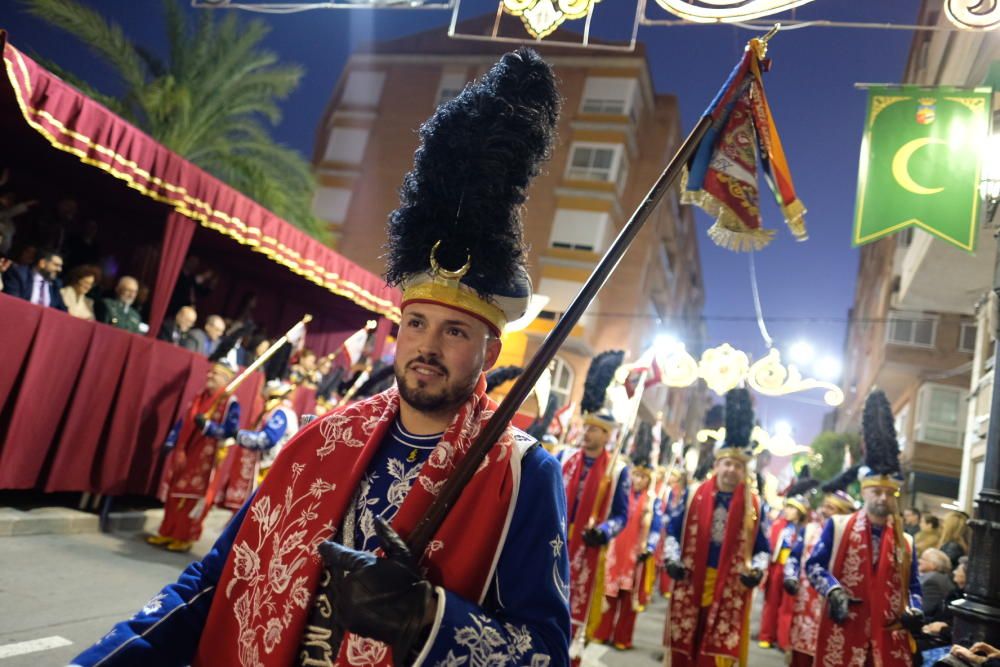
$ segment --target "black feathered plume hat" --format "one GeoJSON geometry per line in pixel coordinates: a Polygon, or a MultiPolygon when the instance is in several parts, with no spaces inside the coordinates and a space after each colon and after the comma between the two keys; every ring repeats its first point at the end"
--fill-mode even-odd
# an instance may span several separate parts
{"type": "Polygon", "coordinates": [[[864,465],[858,472],[862,488],[877,486],[888,487],[897,491],[901,488],[903,481],[899,460],[899,446],[895,430],[894,417],[888,399],[883,391],[877,389],[872,391],[866,399],[862,420],[863,436],[865,452],[864,465]]]}
{"type": "Polygon", "coordinates": [[[481,319],[496,335],[526,312],[531,293],[520,212],[531,180],[551,153],[561,103],[551,68],[533,50],[522,48],[504,55],[483,78],[467,86],[459,96],[441,105],[420,129],[421,145],[416,152],[413,169],[406,175],[401,190],[401,204],[389,217],[386,281],[403,289],[402,307],[419,302],[443,304],[481,319]]]}
{"type": "Polygon", "coordinates": [[[751,438],[754,425],[754,414],[749,391],[743,388],[734,388],[727,392],[725,398],[725,424],[726,432],[724,440],[715,452],[715,459],[727,457],[736,458],[748,464],[753,459],[753,445],[751,438]]]}
{"type": "Polygon", "coordinates": [[[624,360],[624,350],[612,350],[600,353],[592,358],[585,381],[583,397],[581,401],[581,411],[585,424],[598,427],[608,432],[612,431],[617,427],[617,423],[609,411],[604,408],[607,390],[614,377],[617,370],[624,360]]]}
{"type": "Polygon", "coordinates": [[[846,491],[850,485],[857,481],[861,464],[857,464],[846,469],[830,480],[822,484],[820,488],[825,493],[824,502],[828,502],[841,513],[852,513],[858,509],[858,502],[846,491]]]}

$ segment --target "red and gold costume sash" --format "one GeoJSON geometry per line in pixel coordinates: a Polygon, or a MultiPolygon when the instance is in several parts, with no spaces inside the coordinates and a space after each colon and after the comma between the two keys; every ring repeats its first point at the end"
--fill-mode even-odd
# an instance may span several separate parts
{"type": "MultiPolygon", "coordinates": [[[[193,666],[271,667],[293,665],[322,568],[316,547],[324,540],[336,535],[360,480],[399,412],[399,394],[395,388],[329,413],[302,430],[285,447],[259,489],[238,532],[218,583],[193,666]]],[[[481,602],[491,581],[512,514],[520,479],[520,451],[509,428],[490,452],[428,546],[424,561],[430,582],[468,599],[481,602]]],[[[463,406],[423,466],[391,525],[406,538],[497,407],[485,394],[485,378],[481,375],[474,394],[463,406]]],[[[349,634],[344,638],[335,664],[391,665],[391,649],[379,642],[349,634]]]]}
{"type": "Polygon", "coordinates": [[[730,502],[712,600],[700,636],[696,635],[706,573],[717,484],[713,477],[694,490],[684,521],[681,550],[682,561],[690,574],[682,580],[674,583],[670,607],[670,644],[672,652],[688,658],[693,665],[700,656],[716,656],[738,661],[744,625],[750,605],[751,591],[738,580],[747,554],[752,548],[759,521],[759,501],[756,495],[751,495],[755,517],[750,531],[744,524],[746,491],[744,482],[737,487],[730,502]]]}
{"type": "Polygon", "coordinates": [[[834,517],[836,531],[840,533],[835,540],[836,547],[831,572],[852,600],[849,617],[843,625],[834,624],[826,613],[821,616],[815,663],[817,667],[863,667],[868,664],[884,667],[910,667],[912,660],[909,634],[899,622],[908,600],[908,580],[904,582],[899,564],[903,559],[903,549],[910,548],[905,542],[898,545],[891,518],[882,531],[878,563],[872,566],[872,531],[866,512],[862,510],[846,517],[834,517]],[[873,653],[868,661],[869,650],[873,653]]]}
{"type": "MultiPolygon", "coordinates": [[[[600,511],[594,512],[601,481],[605,474],[611,457],[605,450],[596,458],[587,474],[573,520],[569,527],[568,545],[570,562],[570,597],[571,619],[575,628],[586,622],[590,599],[595,582],[601,549],[586,547],[581,536],[592,516],[597,516],[597,523],[604,521],[609,513],[617,479],[613,480],[602,501],[600,511]]],[[[583,450],[577,450],[563,465],[563,478],[569,505],[574,503],[585,467],[583,450]]]]}
{"type": "MultiPolygon", "coordinates": [[[[192,401],[182,421],[180,431],[173,449],[166,459],[158,496],[165,501],[170,498],[180,498],[203,499],[210,482],[218,440],[199,432],[195,420],[196,415],[207,413],[220,395],[202,391],[192,401]],[[180,461],[182,453],[184,460],[180,461]]],[[[230,397],[229,401],[219,401],[209,419],[218,422],[224,419],[230,403],[234,398],[230,397]]]]}
{"type": "Polygon", "coordinates": [[[815,522],[808,524],[805,531],[802,557],[800,563],[799,591],[796,597],[790,637],[792,650],[811,656],[815,655],[820,623],[825,606],[825,600],[808,581],[805,564],[822,533],[822,524],[815,522]]]}
{"type": "Polygon", "coordinates": [[[648,541],[653,502],[648,492],[637,494],[633,492],[629,494],[629,510],[628,519],[624,528],[607,547],[604,593],[607,597],[615,597],[622,591],[637,591],[637,567],[639,554],[643,552],[648,541]]]}

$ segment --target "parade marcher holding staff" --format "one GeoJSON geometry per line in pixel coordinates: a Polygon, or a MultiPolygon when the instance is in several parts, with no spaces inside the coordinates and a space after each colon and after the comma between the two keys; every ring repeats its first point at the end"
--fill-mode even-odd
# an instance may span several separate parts
{"type": "Polygon", "coordinates": [[[806,500],[800,493],[802,480],[798,480],[787,492],[782,511],[782,517],[772,523],[770,530],[770,538],[771,560],[764,585],[764,603],[759,634],[759,645],[763,648],[769,648],[776,643],[782,651],[788,651],[790,644],[790,633],[794,596],[788,594],[783,586],[785,565],[793,549],[802,541],[809,510],[806,500]]]}
{"type": "Polygon", "coordinates": [[[826,522],[822,534],[806,564],[809,581],[827,601],[827,612],[820,621],[815,662],[819,666],[865,667],[870,664],[885,667],[910,667],[915,646],[911,633],[920,629],[923,623],[921,593],[912,540],[904,531],[897,500],[902,483],[893,413],[883,391],[875,390],[867,397],[863,417],[865,467],[859,472],[864,508],[851,514],[835,516],[826,522]]]}
{"type": "Polygon", "coordinates": [[[747,389],[733,389],[726,393],[726,438],[714,454],[713,475],[697,487],[688,487],[684,512],[671,516],[668,523],[665,567],[673,580],[667,630],[672,667],[726,667],[734,665],[746,666],[749,644],[749,617],[752,590],[761,582],[769,561],[769,546],[761,528],[760,499],[752,492],[747,467],[753,456],[751,438],[755,418],[747,389]]]}
{"type": "Polygon", "coordinates": [[[498,408],[485,394],[484,373],[500,356],[502,327],[525,313],[531,293],[519,214],[529,183],[550,151],[560,103],[551,69],[532,50],[522,49],[505,55],[483,78],[440,107],[421,130],[422,144],[401,190],[401,207],[390,216],[387,279],[403,291],[395,371],[398,386],[324,415],[300,431],[285,447],[255,495],[234,518],[204,561],[192,565],[134,616],[76,659],[78,665],[193,665],[197,667],[266,667],[312,665],[488,664],[495,655],[512,664],[558,666],[568,663],[569,625],[565,505],[558,463],[530,438],[506,424],[426,546],[413,554],[402,540],[414,530],[498,408]]]}
{"type": "Polygon", "coordinates": [[[169,451],[161,484],[160,496],[165,498],[164,516],[156,535],[148,537],[145,541],[155,546],[163,546],[170,551],[187,552],[200,537],[204,521],[211,504],[206,498],[211,482],[220,441],[235,435],[240,421],[240,405],[234,396],[225,396],[224,392],[227,384],[235,375],[235,371],[225,363],[217,362],[209,369],[203,389],[192,401],[185,416],[175,424],[168,436],[165,446],[169,451]]]}

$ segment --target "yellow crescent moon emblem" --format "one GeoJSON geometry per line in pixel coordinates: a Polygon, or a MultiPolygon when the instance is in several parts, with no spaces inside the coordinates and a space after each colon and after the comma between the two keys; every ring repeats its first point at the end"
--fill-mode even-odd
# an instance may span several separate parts
{"type": "Polygon", "coordinates": [[[897,183],[907,191],[920,195],[929,195],[938,193],[944,190],[944,187],[932,188],[926,187],[913,180],[908,171],[908,164],[914,153],[921,148],[930,144],[948,144],[943,139],[925,137],[913,140],[903,145],[896,153],[893,158],[891,168],[892,174],[897,183]]]}

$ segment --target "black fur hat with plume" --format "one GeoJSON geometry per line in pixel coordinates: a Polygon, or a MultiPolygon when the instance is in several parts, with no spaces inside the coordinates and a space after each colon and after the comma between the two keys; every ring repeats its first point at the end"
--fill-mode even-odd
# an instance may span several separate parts
{"type": "Polygon", "coordinates": [[[524,369],[518,366],[511,365],[499,367],[492,369],[485,374],[486,384],[486,391],[488,393],[507,382],[515,379],[521,375],[524,369]]]}
{"type": "Polygon", "coordinates": [[[624,350],[611,350],[602,352],[593,357],[586,376],[583,395],[580,408],[582,413],[586,414],[600,412],[604,405],[607,390],[614,377],[615,372],[624,361],[624,350]]]}
{"type": "Polygon", "coordinates": [[[859,472],[862,482],[862,487],[882,485],[899,488],[902,482],[902,478],[899,457],[899,446],[895,429],[895,420],[888,398],[883,391],[877,389],[872,391],[866,399],[862,419],[863,436],[865,453],[864,458],[864,467],[859,472]]]}
{"type": "Polygon", "coordinates": [[[734,388],[727,392],[725,398],[725,417],[726,433],[724,441],[714,454],[716,458],[730,456],[749,462],[753,455],[753,444],[750,440],[754,425],[754,413],[750,395],[748,390],[743,388],[734,388]]]}
{"type": "Polygon", "coordinates": [[[438,302],[468,310],[498,330],[525,312],[532,287],[525,268],[526,252],[522,231],[521,208],[526,200],[529,184],[551,152],[561,103],[552,69],[532,49],[522,48],[504,55],[483,78],[468,85],[456,98],[441,105],[420,129],[421,145],[416,152],[413,169],[406,175],[401,190],[401,202],[388,221],[386,282],[403,287],[403,305],[415,300],[438,302]]]}

